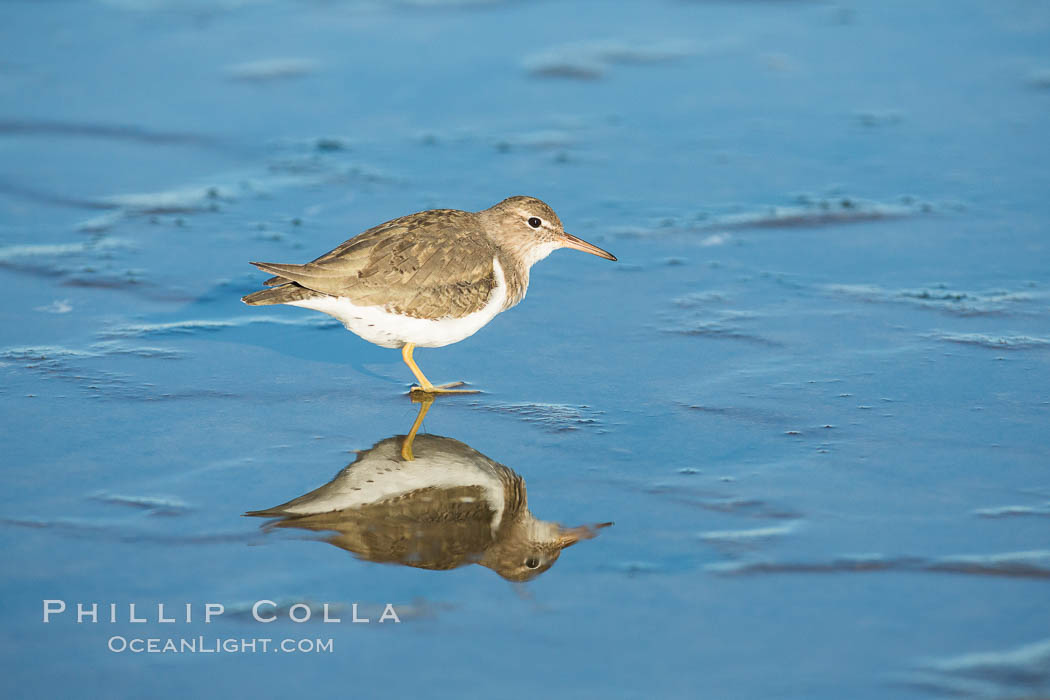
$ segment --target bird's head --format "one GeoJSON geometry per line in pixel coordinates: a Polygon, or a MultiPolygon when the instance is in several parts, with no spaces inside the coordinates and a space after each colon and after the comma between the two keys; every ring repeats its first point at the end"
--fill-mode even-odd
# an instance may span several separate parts
{"type": "Polygon", "coordinates": [[[558,559],[562,550],[582,540],[594,538],[599,530],[613,523],[565,528],[553,522],[537,520],[528,515],[514,525],[504,537],[489,548],[478,563],[492,569],[505,579],[517,582],[528,581],[548,570],[558,559]]]}
{"type": "Polygon", "coordinates": [[[559,248],[572,248],[593,254],[613,261],[617,259],[614,255],[565,231],[559,218],[547,204],[536,198],[524,196],[513,196],[479,213],[487,232],[505,248],[515,252],[529,267],[559,248]]]}

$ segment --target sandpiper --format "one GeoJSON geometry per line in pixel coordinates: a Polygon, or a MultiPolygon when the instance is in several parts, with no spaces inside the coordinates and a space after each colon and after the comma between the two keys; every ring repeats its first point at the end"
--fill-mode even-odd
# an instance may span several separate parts
{"type": "Polygon", "coordinates": [[[454,438],[416,434],[434,396],[422,395],[420,411],[408,436],[392,436],[357,454],[356,459],[329,482],[312,491],[273,508],[246,513],[246,515],[281,519],[266,526],[334,533],[325,540],[366,560],[434,570],[448,570],[475,563],[491,569],[509,581],[527,581],[550,569],[565,548],[594,537],[611,522],[569,528],[534,517],[530,511],[524,478],[454,438]]]}
{"type": "Polygon", "coordinates": [[[521,302],[527,291],[531,266],[558,248],[573,248],[615,261],[613,254],[565,232],[559,218],[547,204],[533,197],[515,196],[478,212],[443,209],[429,210],[394,219],[359,234],[307,264],[250,263],[274,276],[263,283],[270,287],[241,298],[248,305],[286,304],[322,311],[341,321],[348,330],[381,347],[401,348],[404,360],[420,384],[411,390],[429,393],[471,393],[453,388],[463,382],[434,386],[412,359],[415,347],[439,347],[458,342],[474,334],[501,312],[521,302]]]}

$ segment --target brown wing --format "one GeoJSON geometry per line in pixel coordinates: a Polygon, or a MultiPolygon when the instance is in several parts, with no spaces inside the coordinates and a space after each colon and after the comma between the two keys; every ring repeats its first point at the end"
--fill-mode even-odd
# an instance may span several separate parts
{"type": "Polygon", "coordinates": [[[415,317],[462,317],[479,310],[486,304],[496,284],[492,262],[498,250],[483,234],[475,214],[456,210],[434,210],[400,218],[380,225],[363,233],[306,265],[252,263],[263,270],[279,276],[266,284],[295,283],[304,288],[326,294],[347,297],[352,303],[363,306],[379,306],[391,311],[415,317]]]}

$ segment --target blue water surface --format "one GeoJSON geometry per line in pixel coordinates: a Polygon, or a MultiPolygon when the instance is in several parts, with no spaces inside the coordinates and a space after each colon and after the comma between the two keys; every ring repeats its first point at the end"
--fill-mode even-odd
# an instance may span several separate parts
{"type": "Polygon", "coordinates": [[[1050,168],[1050,7],[1042,2],[722,2],[188,1],[0,3],[0,438],[2,442],[0,625],[3,697],[337,696],[374,697],[1007,698],[1050,695],[1050,168]],[[369,345],[314,311],[240,304],[265,279],[247,261],[305,262],[383,220],[433,206],[479,210],[515,193],[544,198],[572,232],[617,254],[618,264],[566,250],[534,266],[527,300],[463,342],[415,356],[434,381],[465,380],[485,393],[438,399],[423,431],[456,439],[523,476],[533,515],[569,526],[615,521],[528,584],[511,584],[481,565],[434,571],[360,560],[309,532],[268,529],[242,513],[279,504],[322,485],[376,442],[407,432],[419,408],[405,396],[411,377],[397,352],[369,345]],[[112,653],[111,637],[332,639],[331,653],[112,653]],[[372,623],[255,623],[249,611],[254,600],[359,608],[372,623]],[[156,605],[193,610],[192,622],[159,623],[156,605]],[[100,622],[76,624],[75,603],[101,603],[100,622]],[[45,599],[65,600],[71,610],[42,624],[45,599]],[[376,620],[386,602],[402,612],[400,625],[376,620]],[[205,625],[205,604],[223,604],[226,613],[205,625]],[[129,602],[150,621],[128,622],[129,602]]]}

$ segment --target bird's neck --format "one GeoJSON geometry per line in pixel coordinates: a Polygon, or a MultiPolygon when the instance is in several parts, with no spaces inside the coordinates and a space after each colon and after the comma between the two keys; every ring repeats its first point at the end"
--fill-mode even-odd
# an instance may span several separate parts
{"type": "Polygon", "coordinates": [[[496,255],[502,269],[507,292],[503,310],[511,308],[523,299],[527,291],[529,283],[529,266],[516,256],[512,255],[501,249],[496,255]]]}
{"type": "Polygon", "coordinates": [[[499,259],[504,272],[508,288],[507,299],[504,306],[504,310],[508,309],[521,301],[525,296],[529,284],[530,268],[537,262],[545,258],[559,246],[553,243],[520,245],[504,242],[499,245],[499,259]]]}
{"type": "Polygon", "coordinates": [[[506,474],[500,473],[500,479],[503,483],[504,493],[503,511],[498,530],[492,533],[495,539],[505,537],[507,532],[516,528],[521,519],[526,516],[531,517],[528,513],[527,493],[524,480],[520,476],[508,469],[506,474]]]}

